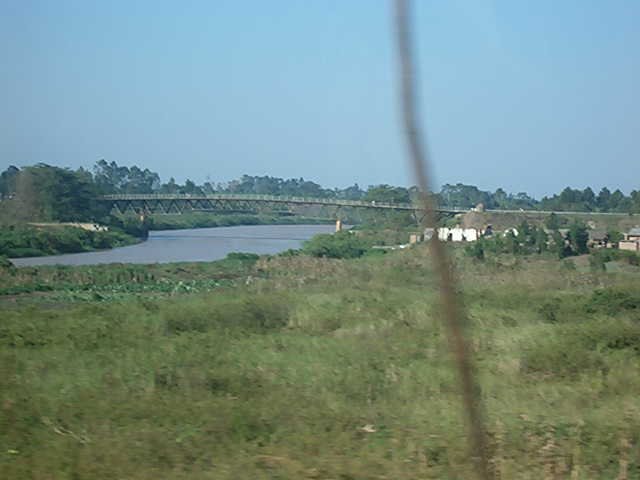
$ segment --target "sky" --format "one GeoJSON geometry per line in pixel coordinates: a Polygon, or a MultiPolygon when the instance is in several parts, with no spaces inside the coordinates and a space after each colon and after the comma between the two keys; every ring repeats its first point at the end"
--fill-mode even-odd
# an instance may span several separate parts
{"type": "MultiPolygon", "coordinates": [[[[245,174],[307,178],[328,187],[381,184],[412,185],[400,121],[391,3],[383,0],[240,0],[172,1],[0,0],[0,169],[42,162],[65,167],[90,167],[99,159],[150,168],[166,179],[224,182],[245,174]]],[[[538,197],[566,187],[640,189],[640,54],[640,2],[633,0],[522,0],[416,0],[413,20],[419,72],[420,108],[426,130],[436,185],[463,182],[488,190],[525,191],[538,197]]]]}

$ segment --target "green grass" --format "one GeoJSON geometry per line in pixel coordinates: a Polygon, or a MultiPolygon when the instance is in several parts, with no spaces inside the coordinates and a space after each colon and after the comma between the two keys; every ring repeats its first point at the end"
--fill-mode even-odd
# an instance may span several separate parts
{"type": "MultiPolygon", "coordinates": [[[[437,291],[426,250],[421,248],[349,261],[295,256],[269,257],[228,267],[236,283],[207,292],[161,298],[133,296],[117,302],[55,301],[7,306],[0,318],[0,478],[139,479],[333,478],[348,479],[408,478],[461,479],[472,478],[460,395],[440,320],[437,291]]],[[[549,258],[500,259],[481,263],[456,255],[485,405],[492,465],[503,479],[616,478],[626,458],[630,462],[627,478],[640,478],[638,451],[640,424],[640,317],[635,301],[640,292],[639,272],[622,274],[568,270],[549,258]]],[[[214,278],[217,267],[165,266],[196,278],[214,278]]],[[[90,275],[82,268],[69,270],[68,277],[90,275]]]]}

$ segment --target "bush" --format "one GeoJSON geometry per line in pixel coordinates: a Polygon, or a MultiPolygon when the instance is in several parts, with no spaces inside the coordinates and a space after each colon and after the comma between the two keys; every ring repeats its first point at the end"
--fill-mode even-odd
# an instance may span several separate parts
{"type": "Polygon", "coordinates": [[[557,298],[553,298],[543,302],[541,306],[538,309],[538,311],[546,322],[551,323],[557,323],[559,318],[559,314],[561,306],[561,301],[557,298]]]}
{"type": "Polygon", "coordinates": [[[589,258],[590,269],[595,272],[606,271],[606,263],[607,261],[603,255],[591,254],[589,258]]]}
{"type": "Polygon", "coordinates": [[[370,244],[353,233],[347,231],[343,231],[332,234],[323,234],[317,235],[305,243],[302,250],[307,254],[316,257],[323,257],[344,259],[360,257],[366,253],[370,247],[370,244]]]}
{"type": "Polygon", "coordinates": [[[214,329],[220,328],[231,331],[235,330],[243,332],[262,333],[283,328],[288,324],[289,319],[290,303],[288,299],[271,295],[263,294],[231,300],[225,299],[212,304],[205,304],[197,302],[183,302],[165,309],[163,316],[166,323],[166,332],[173,334],[177,334],[189,332],[204,332],[214,329]]]}
{"type": "Polygon", "coordinates": [[[230,252],[226,257],[227,260],[233,260],[250,262],[255,263],[259,259],[259,255],[254,253],[234,252],[230,252]]]}
{"type": "Polygon", "coordinates": [[[6,256],[0,255],[0,269],[4,269],[11,270],[15,268],[13,264],[6,256]]]}
{"type": "Polygon", "coordinates": [[[586,312],[591,313],[599,312],[613,315],[624,311],[635,310],[640,310],[640,292],[619,287],[612,287],[594,291],[586,305],[586,312]]]}
{"type": "Polygon", "coordinates": [[[640,351],[640,324],[621,321],[611,319],[605,322],[593,320],[587,323],[555,326],[550,334],[537,336],[524,345],[524,352],[521,358],[521,369],[526,373],[549,374],[561,376],[573,376],[588,370],[596,370],[607,371],[606,360],[607,351],[630,349],[636,356],[640,351]]]}
{"type": "Polygon", "coordinates": [[[134,243],[135,239],[125,233],[118,231],[95,232],[67,226],[63,227],[58,226],[44,229],[20,225],[22,226],[11,226],[0,230],[0,255],[15,258],[81,252],[115,247],[134,243]]]}
{"type": "Polygon", "coordinates": [[[618,261],[629,265],[636,266],[640,266],[640,255],[637,254],[631,251],[627,251],[615,249],[599,249],[591,254],[589,259],[592,270],[604,270],[607,262],[618,261]]]}
{"type": "Polygon", "coordinates": [[[484,260],[485,256],[484,247],[484,241],[481,239],[477,241],[470,244],[465,247],[465,254],[477,260],[484,260]]]}
{"type": "Polygon", "coordinates": [[[35,248],[25,247],[15,247],[13,248],[4,248],[3,252],[7,257],[14,258],[33,257],[37,257],[47,255],[47,253],[35,248]]]}

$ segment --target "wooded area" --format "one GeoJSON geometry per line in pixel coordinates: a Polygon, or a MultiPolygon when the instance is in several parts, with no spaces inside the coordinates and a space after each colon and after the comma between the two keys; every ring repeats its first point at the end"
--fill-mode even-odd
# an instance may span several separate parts
{"type": "MultiPolygon", "coordinates": [[[[238,179],[227,182],[207,181],[200,185],[188,179],[181,185],[171,178],[163,184],[159,175],[146,168],[121,166],[114,162],[99,160],[91,171],[82,168],[75,170],[42,164],[21,168],[11,166],[0,174],[0,200],[13,200],[4,205],[2,218],[20,221],[75,221],[84,220],[99,221],[109,214],[108,206],[97,201],[99,195],[117,193],[169,193],[192,194],[222,193],[284,195],[402,203],[409,203],[415,196],[418,189],[383,184],[362,188],[356,183],[345,188],[327,188],[303,178],[282,179],[277,177],[244,175],[238,179]]],[[[476,186],[460,184],[445,184],[437,194],[439,204],[447,207],[470,208],[480,204],[489,209],[511,209],[594,212],[640,213],[640,191],[635,190],[626,195],[618,189],[612,192],[604,186],[597,195],[589,186],[583,190],[567,187],[561,192],[538,200],[523,192],[512,194],[499,187],[495,192],[481,190],[476,186]]]]}

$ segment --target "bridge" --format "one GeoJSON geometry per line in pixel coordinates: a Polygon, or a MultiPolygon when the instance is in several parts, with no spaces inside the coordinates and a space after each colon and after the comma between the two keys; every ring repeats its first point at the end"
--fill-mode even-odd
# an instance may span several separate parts
{"type": "MultiPolygon", "coordinates": [[[[417,221],[422,215],[420,206],[415,204],[321,198],[247,194],[112,194],[99,197],[100,201],[109,202],[118,213],[155,214],[179,214],[199,212],[228,213],[254,213],[268,212],[283,215],[295,215],[297,207],[330,207],[337,218],[340,208],[361,209],[372,211],[391,211],[411,213],[417,221]]],[[[485,209],[486,213],[501,213],[549,215],[553,212],[557,215],[588,216],[626,216],[631,214],[604,212],[548,211],[538,210],[507,210],[485,209]]],[[[474,209],[441,206],[436,209],[440,214],[449,215],[469,212],[474,209]]]]}
{"type": "MultiPolygon", "coordinates": [[[[421,210],[419,206],[411,204],[387,203],[383,202],[285,196],[246,194],[113,194],[100,197],[102,201],[110,202],[114,210],[122,214],[129,212],[133,213],[158,214],[179,214],[197,212],[236,213],[257,213],[265,211],[273,212],[285,215],[294,215],[296,207],[328,207],[338,211],[342,208],[350,208],[363,209],[374,211],[403,211],[415,214],[421,210]]],[[[438,209],[443,213],[465,213],[467,209],[452,208],[438,209]]]]}

